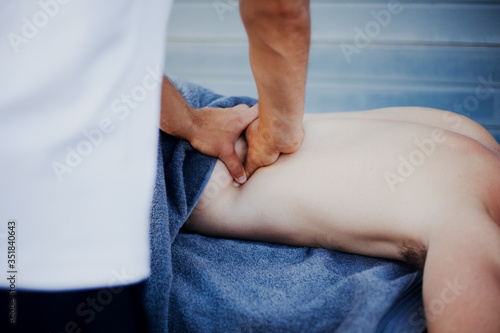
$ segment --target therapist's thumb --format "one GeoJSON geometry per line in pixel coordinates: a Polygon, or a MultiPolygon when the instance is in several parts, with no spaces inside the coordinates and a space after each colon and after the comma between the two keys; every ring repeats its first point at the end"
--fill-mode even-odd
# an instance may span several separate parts
{"type": "Polygon", "coordinates": [[[250,178],[253,173],[260,167],[259,163],[256,163],[254,156],[250,149],[249,148],[248,154],[246,159],[244,169],[245,167],[245,173],[248,179],[249,178],[250,178]]]}
{"type": "Polygon", "coordinates": [[[220,156],[219,157],[226,166],[233,178],[237,183],[242,184],[246,182],[247,178],[245,174],[245,170],[236,152],[233,147],[232,151],[220,156]]]}

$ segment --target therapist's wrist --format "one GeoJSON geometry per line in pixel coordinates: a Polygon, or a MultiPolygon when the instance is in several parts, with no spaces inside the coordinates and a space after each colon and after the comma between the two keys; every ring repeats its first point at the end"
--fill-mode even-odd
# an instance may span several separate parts
{"type": "Polygon", "coordinates": [[[299,149],[304,137],[303,122],[303,110],[294,110],[294,112],[286,113],[273,113],[264,111],[259,113],[259,133],[268,143],[271,146],[283,153],[292,153],[299,149]]]}
{"type": "Polygon", "coordinates": [[[168,134],[188,141],[192,136],[193,132],[195,128],[196,121],[194,119],[196,115],[193,109],[186,105],[183,109],[176,112],[170,115],[162,115],[160,123],[160,129],[168,134]]]}
{"type": "Polygon", "coordinates": [[[287,119],[272,118],[272,120],[264,121],[260,118],[259,125],[259,133],[268,143],[269,147],[273,147],[273,150],[279,151],[281,153],[292,153],[296,151],[300,148],[304,137],[303,125],[302,118],[300,121],[287,119]]]}

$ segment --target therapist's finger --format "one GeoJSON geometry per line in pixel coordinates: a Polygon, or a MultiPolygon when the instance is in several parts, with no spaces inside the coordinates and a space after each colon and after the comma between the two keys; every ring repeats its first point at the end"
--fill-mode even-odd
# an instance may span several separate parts
{"type": "Polygon", "coordinates": [[[239,132],[238,136],[239,135],[256,119],[257,119],[259,115],[259,111],[258,104],[255,105],[249,108],[249,107],[243,104],[241,104],[234,107],[235,110],[239,111],[241,118],[240,117],[239,132]]]}
{"type": "Polygon", "coordinates": [[[235,151],[234,147],[232,147],[232,150],[225,153],[225,154],[218,156],[221,160],[226,166],[233,178],[237,183],[241,184],[245,183],[247,179],[243,165],[235,151]]]}

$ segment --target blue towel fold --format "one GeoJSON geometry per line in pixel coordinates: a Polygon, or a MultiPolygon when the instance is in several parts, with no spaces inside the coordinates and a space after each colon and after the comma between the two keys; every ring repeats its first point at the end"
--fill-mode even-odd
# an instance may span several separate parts
{"type": "MultiPolygon", "coordinates": [[[[151,332],[402,332],[421,332],[426,327],[422,309],[421,273],[404,263],[319,249],[286,246],[260,242],[213,238],[179,231],[196,203],[212,172],[216,159],[199,153],[186,142],[161,132],[160,139],[157,179],[151,216],[151,275],[146,288],[145,305],[151,332]]],[[[191,107],[229,107],[242,103],[251,106],[257,103],[255,99],[243,97],[224,97],[204,88],[175,78],[171,79],[191,107]]]]}

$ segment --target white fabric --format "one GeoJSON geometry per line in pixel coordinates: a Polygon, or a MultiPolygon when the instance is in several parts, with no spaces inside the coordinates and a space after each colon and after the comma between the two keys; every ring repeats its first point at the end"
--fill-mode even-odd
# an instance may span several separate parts
{"type": "MultiPolygon", "coordinates": [[[[0,2],[0,203],[0,268],[3,275],[7,270],[7,224],[10,219],[16,219],[16,287],[45,290],[97,287],[134,283],[147,277],[149,273],[149,248],[148,237],[149,217],[155,174],[160,102],[160,92],[165,50],[167,20],[171,5],[171,0],[52,0],[30,1],[4,0],[0,2]]],[[[8,281],[3,277],[0,286],[9,288],[8,281]]]]}

